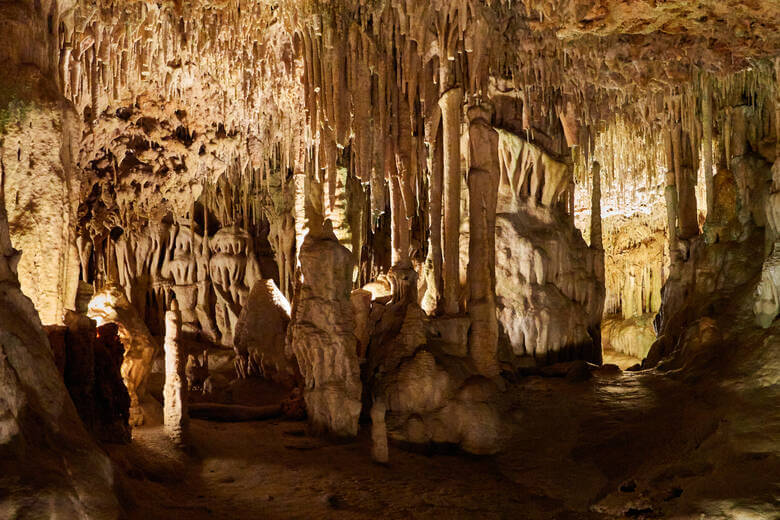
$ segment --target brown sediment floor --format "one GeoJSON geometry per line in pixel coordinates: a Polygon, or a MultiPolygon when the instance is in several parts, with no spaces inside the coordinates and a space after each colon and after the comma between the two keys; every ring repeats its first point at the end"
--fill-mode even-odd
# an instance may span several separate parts
{"type": "Polygon", "coordinates": [[[735,388],[725,379],[716,384],[689,383],[654,373],[597,372],[592,380],[574,383],[558,378],[526,377],[510,387],[516,401],[507,420],[515,427],[503,453],[488,458],[454,453],[411,453],[391,444],[389,466],[372,463],[369,428],[366,424],[355,441],[337,444],[305,434],[305,423],[285,420],[239,423],[220,423],[192,420],[190,454],[172,450],[158,425],[135,429],[133,445],[108,448],[119,467],[121,496],[131,518],[203,519],[210,518],[525,518],[533,519],[642,518],[778,518],[780,471],[780,390],[759,377],[754,388],[735,388]]]}

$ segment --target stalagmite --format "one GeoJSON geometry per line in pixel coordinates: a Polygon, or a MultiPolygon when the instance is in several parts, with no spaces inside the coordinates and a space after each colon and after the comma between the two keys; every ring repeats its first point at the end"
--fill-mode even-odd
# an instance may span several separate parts
{"type": "Polygon", "coordinates": [[[375,461],[382,464],[386,464],[389,460],[388,455],[388,448],[387,429],[385,420],[386,406],[382,398],[379,398],[374,401],[370,411],[372,426],[371,425],[372,448],[372,456],[375,461]]]}
{"type": "Polygon", "coordinates": [[[316,433],[331,433],[337,436],[350,437],[357,434],[362,392],[357,352],[357,340],[354,334],[355,324],[350,296],[352,281],[352,256],[346,248],[339,244],[332,230],[330,221],[326,220],[320,231],[310,230],[301,249],[300,259],[303,281],[296,296],[297,304],[293,312],[288,347],[294,354],[305,382],[304,394],[310,425],[316,433]]]}
{"type": "Polygon", "coordinates": [[[166,434],[176,445],[182,445],[187,442],[188,428],[187,398],[186,376],[185,374],[186,358],[181,351],[182,347],[180,341],[182,320],[177,301],[173,300],[170,307],[165,316],[166,329],[164,346],[165,356],[165,381],[163,393],[164,407],[164,425],[166,434]]]}
{"type": "Polygon", "coordinates": [[[459,240],[461,175],[460,168],[460,120],[463,92],[461,88],[457,87],[446,91],[439,100],[441,110],[444,148],[443,161],[443,285],[444,311],[448,314],[457,314],[459,310],[459,296],[460,292],[459,273],[459,240]]]}

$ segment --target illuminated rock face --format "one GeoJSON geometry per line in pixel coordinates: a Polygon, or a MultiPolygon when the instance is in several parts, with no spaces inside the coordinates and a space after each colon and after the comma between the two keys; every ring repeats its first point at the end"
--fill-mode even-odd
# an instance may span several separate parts
{"type": "Polygon", "coordinates": [[[286,335],[291,313],[290,305],[271,279],[264,279],[256,282],[243,307],[236,328],[234,347],[236,354],[236,370],[239,377],[262,376],[291,388],[299,381],[300,375],[297,360],[285,350],[286,335]]]}
{"type": "Polygon", "coordinates": [[[542,149],[509,132],[501,131],[499,143],[502,172],[495,237],[496,259],[496,297],[502,344],[511,356],[542,364],[579,359],[601,362],[598,330],[604,303],[603,250],[589,248],[574,227],[569,203],[573,188],[566,165],[554,159],[542,149]]]}
{"type": "Polygon", "coordinates": [[[44,518],[62,515],[74,518],[117,518],[121,512],[113,490],[113,468],[107,456],[99,449],[86,431],[57,369],[48,340],[31,300],[22,294],[16,274],[18,252],[12,247],[5,207],[4,174],[0,179],[0,305],[4,311],[0,315],[0,390],[4,397],[0,406],[0,443],[3,455],[0,464],[4,475],[11,478],[2,482],[2,509],[9,518],[44,518]]]}
{"type": "Polygon", "coordinates": [[[146,325],[121,291],[115,286],[105,288],[90,301],[87,314],[100,325],[107,323],[115,323],[119,328],[119,335],[125,349],[125,354],[121,371],[123,379],[130,395],[130,425],[135,426],[145,423],[141,403],[146,398],[148,377],[151,371],[153,360],[160,350],[160,346],[150,333],[146,325]]]}
{"type": "Polygon", "coordinates": [[[80,176],[76,167],[74,154],[77,143],[78,116],[72,108],[63,106],[49,91],[51,86],[34,68],[27,66],[14,71],[5,71],[0,86],[1,96],[20,97],[14,101],[17,114],[23,118],[24,124],[3,124],[4,146],[0,147],[0,156],[4,169],[9,227],[14,247],[24,252],[19,264],[19,278],[23,292],[32,299],[44,324],[62,324],[65,309],[74,309],[79,266],[75,241],[76,208],[75,203],[80,185],[80,176]]]}
{"type": "Polygon", "coordinates": [[[351,253],[339,243],[326,220],[325,229],[319,233],[309,232],[300,251],[302,283],[296,296],[297,302],[292,319],[289,348],[296,357],[304,382],[304,396],[310,423],[315,431],[331,433],[338,436],[353,436],[357,434],[361,403],[362,388],[357,353],[357,342],[352,304],[350,300],[352,269],[351,253]]]}
{"type": "Polygon", "coordinates": [[[163,391],[163,419],[165,431],[171,441],[177,445],[183,445],[187,442],[188,430],[187,397],[187,382],[185,374],[186,360],[181,343],[181,330],[182,320],[178,305],[174,300],[171,310],[166,312],[165,321],[166,329],[164,346],[165,356],[165,381],[163,391]]]}

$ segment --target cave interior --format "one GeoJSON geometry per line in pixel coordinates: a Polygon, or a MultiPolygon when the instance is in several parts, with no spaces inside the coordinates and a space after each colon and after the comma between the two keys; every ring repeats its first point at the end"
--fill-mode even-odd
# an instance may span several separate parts
{"type": "Polygon", "coordinates": [[[11,519],[303,518],[780,519],[780,249],[780,2],[766,0],[0,0],[0,517],[11,519]]]}

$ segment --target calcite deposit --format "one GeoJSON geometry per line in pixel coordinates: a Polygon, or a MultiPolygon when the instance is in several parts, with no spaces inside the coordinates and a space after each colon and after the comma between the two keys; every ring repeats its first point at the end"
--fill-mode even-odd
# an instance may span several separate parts
{"type": "Polygon", "coordinates": [[[0,2],[0,478],[1,518],[325,517],[341,513],[355,516],[638,517],[697,518],[771,516],[771,486],[778,472],[777,391],[780,288],[780,6],[774,0],[401,0],[174,0],[21,0],[0,2]],[[452,458],[455,498],[427,489],[411,451],[459,450],[486,457],[472,467],[494,468],[479,482],[463,457],[452,458]],[[323,455],[337,439],[341,456],[323,455]],[[697,397],[718,404],[709,414],[697,397]],[[364,468],[357,455],[381,464],[364,468]],[[352,481],[344,465],[358,467],[352,481]]]}

